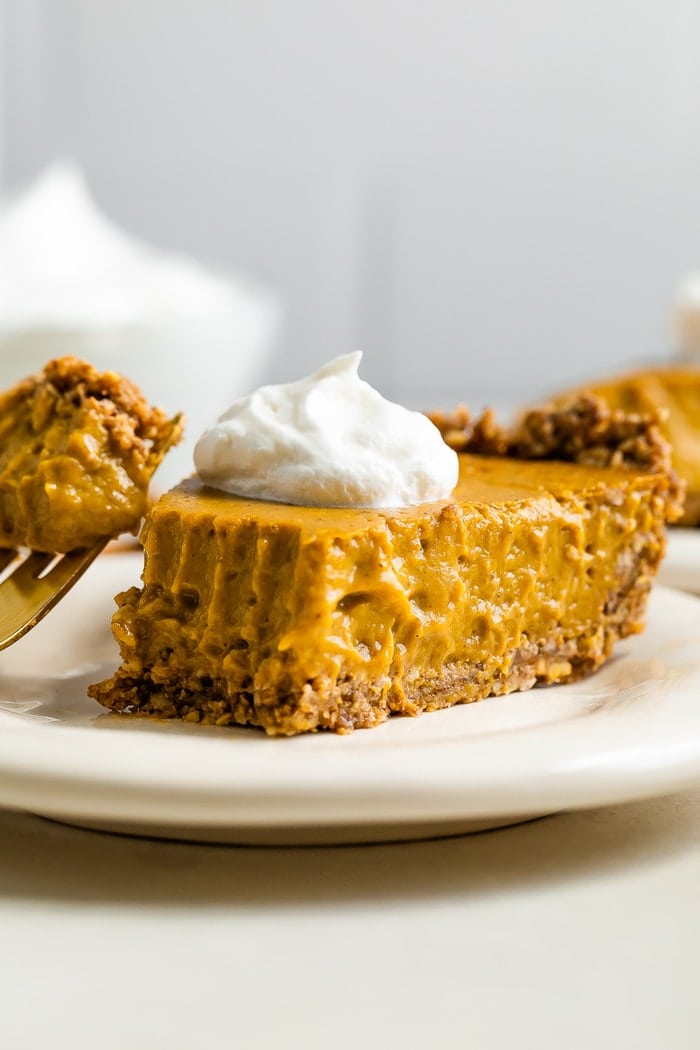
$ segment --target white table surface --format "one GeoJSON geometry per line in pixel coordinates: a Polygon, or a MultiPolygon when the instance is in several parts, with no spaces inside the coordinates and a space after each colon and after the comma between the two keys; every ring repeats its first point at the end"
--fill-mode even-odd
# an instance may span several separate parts
{"type": "Polygon", "coordinates": [[[468,837],[389,846],[298,849],[255,849],[201,846],[114,837],[53,824],[32,816],[0,811],[0,1047],[4,1050],[204,1050],[226,1048],[460,1047],[553,1050],[695,1050],[700,1044],[700,796],[700,792],[590,812],[560,815],[508,829],[468,837]]]}

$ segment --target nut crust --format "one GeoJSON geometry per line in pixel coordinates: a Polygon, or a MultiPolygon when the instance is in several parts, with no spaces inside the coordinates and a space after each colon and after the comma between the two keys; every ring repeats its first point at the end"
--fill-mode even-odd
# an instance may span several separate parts
{"type": "Polygon", "coordinates": [[[670,481],[667,503],[666,521],[675,522],[683,513],[685,485],[671,466],[671,446],[659,430],[659,415],[639,415],[611,409],[603,399],[584,393],[564,404],[550,404],[526,411],[510,428],[498,423],[492,409],[473,419],[466,406],[458,406],[452,413],[432,412],[428,414],[448,445],[456,451],[491,456],[496,455],[531,460],[557,460],[601,467],[621,467],[640,472],[666,474],[670,481]]]}

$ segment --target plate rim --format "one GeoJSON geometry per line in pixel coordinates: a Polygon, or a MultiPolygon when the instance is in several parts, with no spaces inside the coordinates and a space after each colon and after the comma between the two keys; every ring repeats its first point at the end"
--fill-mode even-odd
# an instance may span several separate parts
{"type": "MultiPolygon", "coordinates": [[[[496,732],[479,738],[480,776],[465,765],[465,737],[365,750],[341,746],[324,753],[319,763],[304,761],[314,745],[303,745],[295,789],[289,791],[289,764],[266,765],[265,776],[251,780],[250,769],[261,749],[277,754],[296,740],[324,740],[323,735],[273,740],[256,733],[257,745],[243,763],[222,780],[219,766],[211,767],[216,775],[188,781],[175,775],[178,757],[192,749],[193,737],[172,735],[168,741],[171,765],[167,771],[143,765],[156,739],[160,747],[166,734],[133,731],[96,734],[93,726],[48,725],[0,712],[0,804],[66,818],[76,817],[161,823],[173,828],[186,823],[203,827],[316,826],[321,823],[352,824],[402,823],[519,815],[565,809],[594,807],[664,794],[700,783],[700,706],[686,703],[700,693],[700,657],[674,697],[690,707],[692,732],[680,739],[673,719],[656,718],[653,741],[648,732],[630,736],[630,718],[623,711],[606,713],[606,746],[591,752],[582,747],[596,730],[589,725],[596,717],[538,725],[510,735],[496,732]],[[534,733],[541,743],[551,737],[557,747],[546,770],[532,781],[523,783],[523,764],[505,775],[501,766],[497,785],[483,775],[484,756],[518,750],[526,733],[534,733]],[[106,740],[108,745],[82,752],[85,738],[106,740]],[[120,777],[110,763],[114,756],[122,763],[120,777]],[[380,762],[372,760],[368,776],[367,757],[378,753],[380,762]],[[74,753],[82,760],[75,769],[74,753]]],[[[688,612],[700,640],[700,599],[657,585],[651,599],[688,612]]],[[[222,735],[206,738],[208,751],[229,749],[229,742],[222,735]]],[[[450,717],[455,708],[420,716],[418,720],[450,717]]],[[[575,684],[548,688],[571,691],[575,684]]],[[[351,742],[354,735],[334,739],[351,742]]]]}

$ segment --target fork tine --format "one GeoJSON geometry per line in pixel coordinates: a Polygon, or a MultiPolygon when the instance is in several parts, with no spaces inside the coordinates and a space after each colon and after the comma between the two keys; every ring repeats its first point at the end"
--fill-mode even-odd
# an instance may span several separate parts
{"type": "Polygon", "coordinates": [[[44,577],[39,578],[39,574],[50,565],[55,558],[54,554],[31,553],[15,572],[11,573],[0,586],[0,651],[17,640],[42,619],[84,572],[104,548],[107,541],[103,541],[91,548],[67,553],[57,563],[44,577]]]}
{"type": "Polygon", "coordinates": [[[106,545],[107,540],[91,548],[70,552],[63,556],[44,578],[55,589],[60,589],[61,595],[66,587],[76,581],[93,561],[102,551],[106,545]]]}
{"type": "Polygon", "coordinates": [[[51,562],[55,558],[55,554],[31,551],[28,555],[7,580],[11,579],[18,590],[23,590],[29,587],[34,587],[36,581],[40,574],[51,562]]]}
{"type": "Polygon", "coordinates": [[[10,549],[4,548],[0,550],[0,575],[18,556],[18,551],[14,548],[10,549]]]}

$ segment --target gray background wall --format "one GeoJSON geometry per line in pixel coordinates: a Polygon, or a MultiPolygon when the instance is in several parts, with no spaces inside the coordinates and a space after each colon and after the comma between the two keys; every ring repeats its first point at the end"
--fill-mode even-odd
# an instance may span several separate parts
{"type": "Polygon", "coordinates": [[[364,374],[392,395],[417,403],[530,395],[597,371],[670,353],[669,312],[677,278],[700,260],[700,5],[691,0],[112,0],[0,0],[2,176],[8,186],[30,176],[56,154],[79,158],[103,207],[124,225],[159,243],[247,269],[279,286],[290,304],[282,354],[272,370],[276,378],[291,378],[340,352],[365,349],[364,374]]]}

